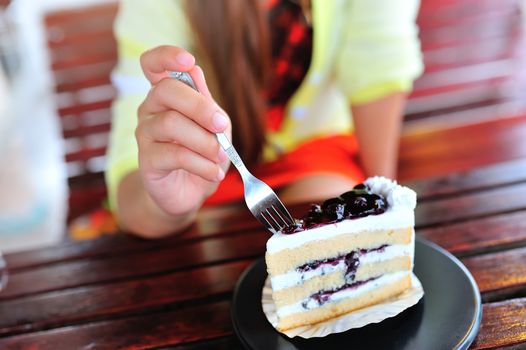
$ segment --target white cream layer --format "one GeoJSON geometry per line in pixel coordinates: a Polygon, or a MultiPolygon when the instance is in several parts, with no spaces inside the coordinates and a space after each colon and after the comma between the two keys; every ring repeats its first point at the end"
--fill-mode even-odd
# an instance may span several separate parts
{"type": "Polygon", "coordinates": [[[292,249],[313,241],[330,239],[343,234],[364,234],[364,231],[372,231],[392,229],[400,229],[414,226],[414,209],[401,208],[396,210],[389,210],[382,214],[378,215],[372,215],[358,219],[346,220],[339,222],[288,235],[279,233],[272,236],[267,242],[267,252],[274,253],[286,249],[292,249]]]}
{"type": "MultiPolygon", "coordinates": [[[[322,276],[337,271],[341,271],[347,269],[347,267],[343,258],[337,265],[325,264],[320,265],[318,268],[304,272],[300,272],[295,269],[271,278],[271,283],[274,291],[295,286],[301,284],[305,281],[317,276],[322,276]]],[[[412,257],[414,249],[414,241],[406,245],[394,245],[385,247],[382,251],[374,251],[363,254],[359,258],[360,267],[364,265],[388,260],[400,256],[410,256],[412,257]]]]}
{"type": "Polygon", "coordinates": [[[305,281],[317,276],[325,275],[337,271],[345,270],[346,266],[344,259],[341,259],[337,265],[324,264],[313,270],[310,270],[302,273],[294,270],[288,272],[271,278],[271,282],[272,288],[275,291],[287,288],[301,284],[305,281]]]}
{"type": "MultiPolygon", "coordinates": [[[[393,283],[411,274],[411,271],[400,271],[393,273],[384,275],[374,280],[357,287],[342,290],[331,295],[326,303],[321,306],[324,306],[332,302],[336,302],[344,299],[357,297],[387,284],[393,283]]],[[[283,317],[289,315],[308,311],[315,308],[320,307],[314,299],[308,298],[296,303],[279,308],[277,308],[277,313],[278,317],[283,317]],[[307,302],[306,309],[301,305],[305,302],[307,302]]]]}
{"type": "Polygon", "coordinates": [[[370,177],[365,182],[372,192],[382,195],[387,200],[388,208],[385,213],[377,215],[372,215],[361,218],[345,220],[334,224],[329,224],[293,234],[274,234],[267,242],[267,252],[274,253],[286,249],[292,249],[312,241],[330,239],[342,234],[363,234],[363,231],[371,231],[391,229],[398,229],[414,226],[414,209],[416,205],[416,193],[412,190],[383,177],[370,177]]]}

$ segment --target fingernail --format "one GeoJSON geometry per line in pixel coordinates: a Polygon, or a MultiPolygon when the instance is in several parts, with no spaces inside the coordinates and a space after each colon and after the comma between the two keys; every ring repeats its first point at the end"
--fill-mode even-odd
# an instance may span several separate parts
{"type": "Polygon", "coordinates": [[[228,158],[228,157],[225,151],[221,148],[220,147],[218,154],[218,158],[220,162],[223,162],[227,160],[228,158]]]}
{"type": "Polygon", "coordinates": [[[225,177],[225,173],[222,168],[219,168],[217,176],[217,180],[220,181],[222,181],[225,177]]]}
{"type": "Polygon", "coordinates": [[[214,127],[217,131],[222,131],[227,127],[228,123],[228,119],[226,116],[219,112],[215,112],[213,116],[212,122],[214,127]]]}
{"type": "Polygon", "coordinates": [[[180,64],[186,66],[190,66],[192,65],[194,60],[192,56],[188,53],[185,52],[178,54],[175,59],[180,64]]]}

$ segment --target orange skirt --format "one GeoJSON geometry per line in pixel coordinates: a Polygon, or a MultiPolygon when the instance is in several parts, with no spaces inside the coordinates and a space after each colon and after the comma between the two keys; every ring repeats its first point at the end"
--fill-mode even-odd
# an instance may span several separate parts
{"type": "MultiPolygon", "coordinates": [[[[318,174],[336,174],[347,177],[356,182],[362,182],[365,178],[358,161],[358,146],[354,135],[336,135],[309,141],[301,145],[296,149],[282,156],[274,161],[259,164],[249,170],[257,177],[266,183],[275,190],[308,176],[318,174]]],[[[205,205],[215,205],[238,201],[243,199],[243,185],[240,175],[232,165],[215,193],[206,200],[205,205]]]]}

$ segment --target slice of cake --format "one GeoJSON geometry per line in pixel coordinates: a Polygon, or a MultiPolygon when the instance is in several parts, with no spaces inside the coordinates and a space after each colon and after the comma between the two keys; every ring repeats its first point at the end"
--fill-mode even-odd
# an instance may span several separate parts
{"type": "Polygon", "coordinates": [[[278,329],[283,331],[300,326],[320,322],[371,305],[379,303],[388,298],[399,294],[410,287],[414,253],[414,209],[416,205],[416,192],[383,177],[372,177],[337,198],[328,199],[321,205],[313,205],[307,215],[297,222],[296,226],[273,236],[267,241],[266,264],[271,283],[273,299],[277,309],[278,329]]]}

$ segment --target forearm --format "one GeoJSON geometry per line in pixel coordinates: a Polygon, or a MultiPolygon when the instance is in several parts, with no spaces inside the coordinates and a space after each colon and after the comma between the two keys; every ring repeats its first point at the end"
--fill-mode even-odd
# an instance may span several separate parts
{"type": "Polygon", "coordinates": [[[352,106],[352,110],[355,132],[359,145],[359,153],[364,170],[367,176],[381,175],[391,178],[396,178],[400,134],[406,97],[406,93],[394,93],[379,100],[369,103],[352,106]]]}
{"type": "Polygon", "coordinates": [[[117,214],[120,226],[124,229],[132,233],[145,238],[160,238],[183,230],[194,222],[197,211],[187,214],[176,216],[169,215],[156,205],[144,188],[138,171],[134,171],[124,177],[120,182],[117,195],[117,214]]]}

